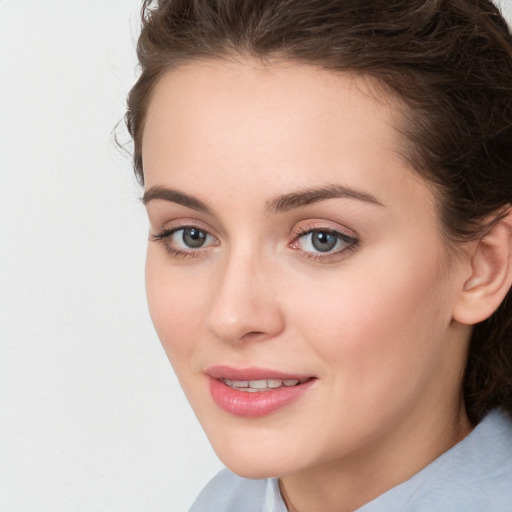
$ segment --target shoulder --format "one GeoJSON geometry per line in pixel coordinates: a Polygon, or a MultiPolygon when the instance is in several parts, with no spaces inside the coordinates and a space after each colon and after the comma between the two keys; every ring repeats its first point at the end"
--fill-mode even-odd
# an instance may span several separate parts
{"type": "Polygon", "coordinates": [[[512,512],[512,419],[503,412],[496,410],[488,414],[469,436],[433,462],[409,480],[385,493],[359,510],[363,512],[380,512],[391,510],[403,512],[428,512],[432,510],[442,510],[448,512],[512,512]]]}
{"type": "Polygon", "coordinates": [[[279,493],[277,481],[273,479],[254,480],[242,478],[225,469],[220,472],[209,482],[196,499],[189,512],[286,512],[279,493]]]}

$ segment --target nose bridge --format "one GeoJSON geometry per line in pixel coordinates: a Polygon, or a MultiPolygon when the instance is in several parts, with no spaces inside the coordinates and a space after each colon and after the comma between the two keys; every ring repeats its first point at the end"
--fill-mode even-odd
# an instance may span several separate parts
{"type": "Polygon", "coordinates": [[[213,293],[208,322],[208,328],[217,338],[229,342],[234,342],[252,339],[266,339],[276,335],[283,329],[283,320],[272,280],[272,263],[266,260],[262,254],[245,245],[234,248],[225,255],[219,269],[217,282],[219,287],[213,293]]]}

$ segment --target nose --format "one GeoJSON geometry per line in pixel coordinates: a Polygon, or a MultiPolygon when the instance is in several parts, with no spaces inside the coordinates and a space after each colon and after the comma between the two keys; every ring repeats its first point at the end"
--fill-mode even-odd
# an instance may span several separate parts
{"type": "Polygon", "coordinates": [[[234,254],[223,262],[222,268],[217,275],[217,286],[214,290],[207,320],[208,330],[217,338],[229,343],[246,342],[250,340],[264,341],[280,334],[284,328],[284,316],[279,303],[277,289],[279,284],[274,277],[276,273],[270,263],[265,264],[255,256],[245,253],[237,256],[234,254]]]}

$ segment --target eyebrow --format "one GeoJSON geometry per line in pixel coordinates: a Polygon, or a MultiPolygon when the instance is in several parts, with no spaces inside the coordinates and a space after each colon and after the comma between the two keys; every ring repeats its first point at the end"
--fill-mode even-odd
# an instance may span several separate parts
{"type": "Polygon", "coordinates": [[[325,200],[335,198],[341,198],[354,199],[371,204],[383,207],[385,205],[372,194],[341,185],[337,184],[332,184],[320,188],[310,189],[285,194],[267,202],[266,210],[276,213],[285,212],[297,208],[307,206],[325,200]]]}
{"type": "Polygon", "coordinates": [[[143,205],[146,205],[153,201],[162,200],[176,203],[198,211],[210,214],[212,213],[210,209],[206,204],[194,197],[179,191],[160,186],[155,186],[146,190],[142,198],[143,205]]]}
{"type": "MultiPolygon", "coordinates": [[[[338,198],[354,199],[381,207],[385,205],[371,194],[338,184],[332,184],[323,187],[303,190],[282,195],[266,202],[266,210],[270,212],[277,213],[285,212],[293,209],[307,206],[327,199],[338,198]]],[[[145,191],[141,201],[146,205],[153,201],[162,200],[176,203],[201,212],[212,214],[211,210],[205,203],[194,197],[174,189],[167,188],[162,186],[154,186],[145,191]]]]}

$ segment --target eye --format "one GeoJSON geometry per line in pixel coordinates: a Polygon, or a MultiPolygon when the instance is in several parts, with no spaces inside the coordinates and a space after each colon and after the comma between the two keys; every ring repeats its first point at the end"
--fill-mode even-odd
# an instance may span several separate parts
{"type": "Polygon", "coordinates": [[[326,257],[342,253],[355,247],[358,241],[354,238],[336,230],[318,228],[320,229],[311,229],[301,234],[299,233],[292,245],[292,248],[301,250],[315,257],[326,257]]]}
{"type": "Polygon", "coordinates": [[[207,241],[209,235],[204,231],[193,227],[176,230],[173,234],[175,239],[178,244],[182,244],[185,248],[189,248],[196,249],[202,247],[207,241]]]}
{"type": "Polygon", "coordinates": [[[304,249],[309,251],[314,250],[321,252],[328,252],[333,250],[339,248],[340,244],[340,238],[338,235],[331,232],[323,231],[313,231],[301,237],[304,249]]]}
{"type": "Polygon", "coordinates": [[[216,239],[205,230],[194,226],[184,226],[184,227],[165,229],[159,233],[150,235],[152,240],[159,241],[164,245],[169,254],[176,256],[197,256],[208,247],[218,243],[216,239]]]}

